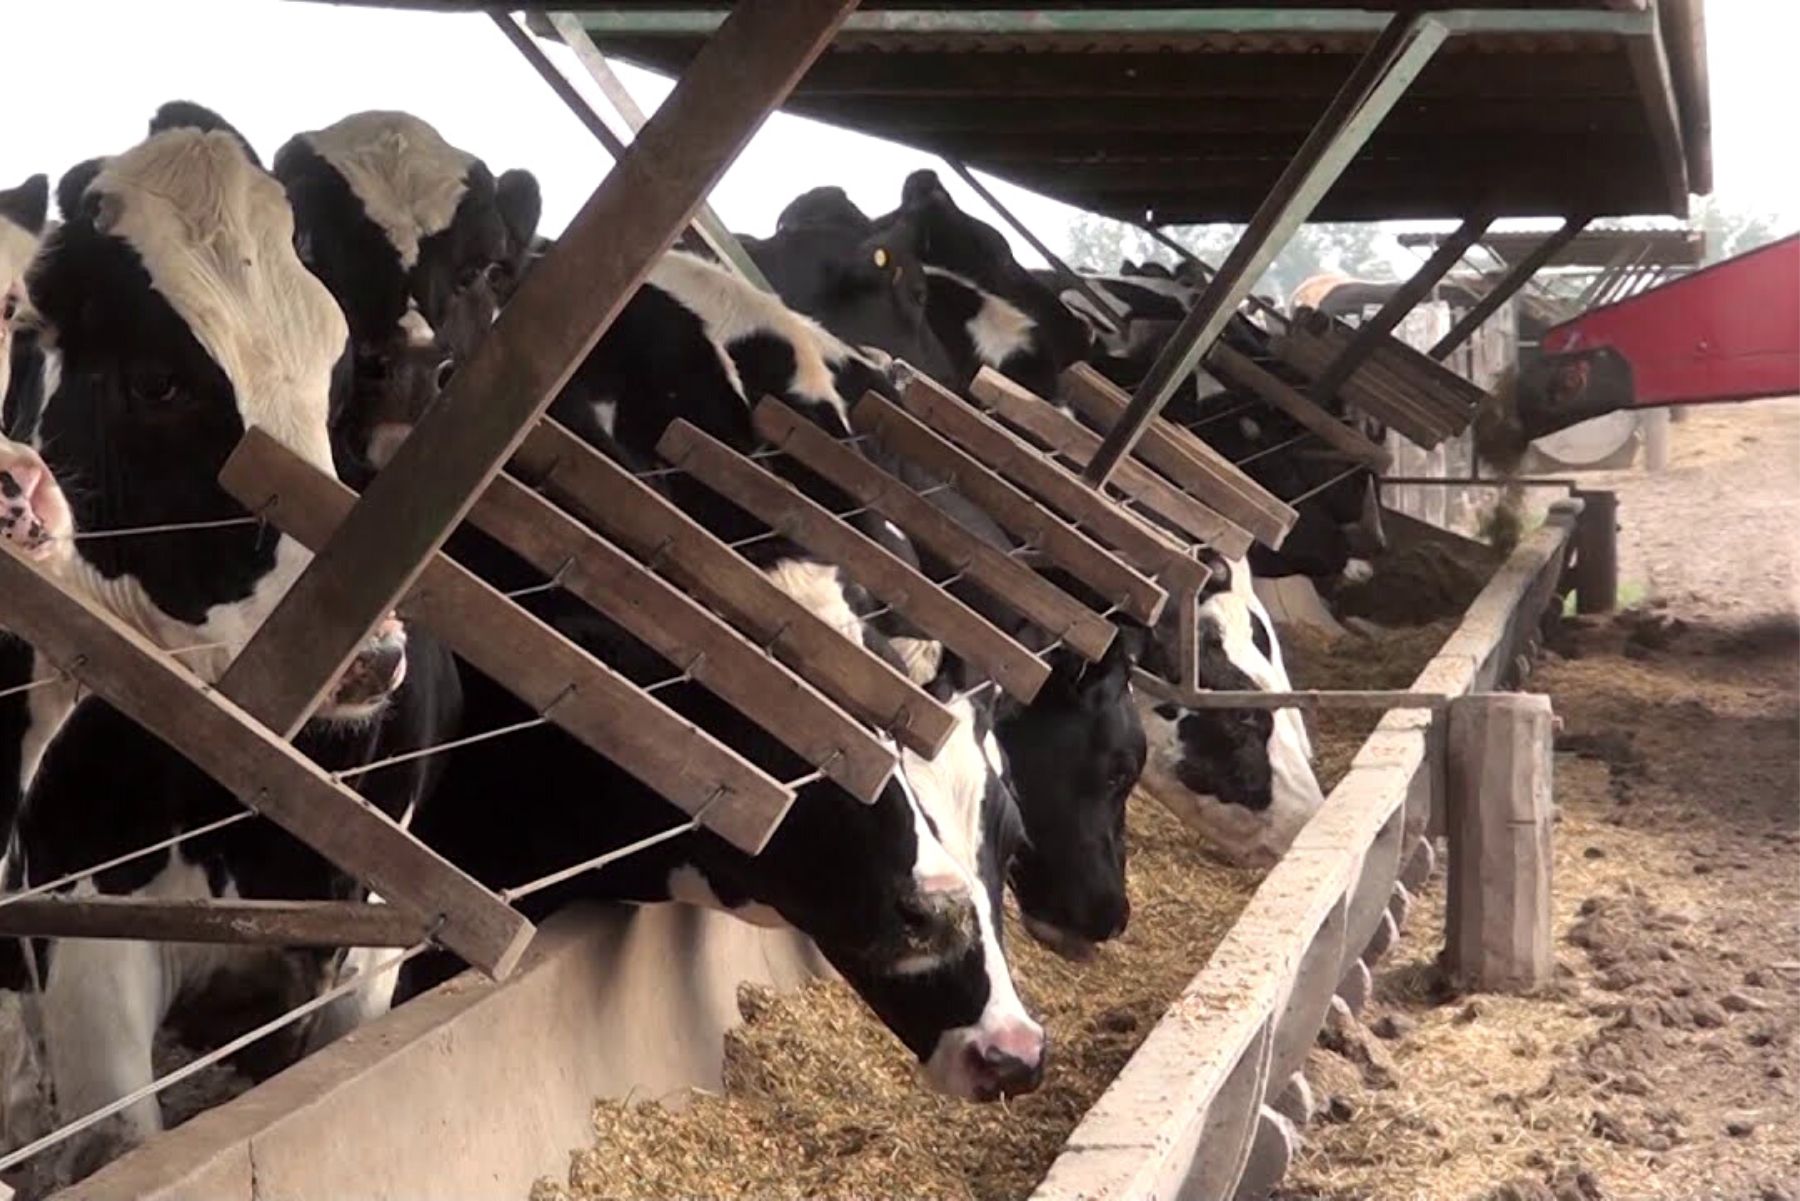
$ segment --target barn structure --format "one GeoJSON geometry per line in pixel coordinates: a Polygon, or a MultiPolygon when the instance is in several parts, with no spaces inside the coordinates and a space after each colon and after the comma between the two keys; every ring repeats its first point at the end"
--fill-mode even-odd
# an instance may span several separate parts
{"type": "MultiPolygon", "coordinates": [[[[1689,195],[1711,190],[1700,0],[1465,1],[1461,4],[934,4],[809,0],[532,6],[523,30],[503,4],[413,0],[404,8],[490,12],[529,58],[532,32],[565,40],[605,83],[608,55],[680,76],[475,354],[360,498],[252,431],[222,478],[246,509],[316,550],[314,560],[214,688],[201,688],[174,656],[9,553],[0,555],[5,624],[269,818],[381,893],[387,905],[96,905],[36,895],[0,898],[0,934],[392,945],[398,958],[441,945],[477,969],[221,1109],[106,1167],[71,1197],[518,1195],[582,1136],[591,1097],[713,1080],[737,979],[793,980],[817,967],[798,941],[685,910],[562,922],[539,934],[511,905],[382,817],[288,743],[367,634],[396,608],[685,812],[670,835],[703,826],[752,854],[768,841],[802,781],[772,779],[577,648],[557,640],[441,554],[451,530],[470,520],[640,637],[852,793],[867,798],[893,770],[897,746],[929,757],[948,735],[940,706],[850,644],[793,621],[736,554],[543,416],[557,391],[690,221],[731,260],[730,239],[702,208],[708,191],[777,106],[902,142],[1101,214],[1148,225],[1231,220],[1247,227],[1134,395],[1076,368],[1049,399],[987,374],[964,399],[919,376],[898,405],[867,397],[852,413],[859,434],[956,476],[990,515],[1113,602],[1099,612],[1052,588],[1012,587],[1022,614],[1092,660],[1105,652],[1115,611],[1146,621],[1181,605],[1184,663],[1141,687],[1202,707],[1346,703],[1392,710],[1229,937],[1071,1139],[1038,1197],[1260,1197],[1278,1180],[1304,1109],[1296,1069],[1335,995],[1356,1006],[1433,859],[1453,780],[1481,777],[1479,739],[1447,739],[1457,707],[1500,723],[1492,693],[1526,668],[1540,615],[1559,596],[1582,505],[1562,502],[1494,579],[1444,650],[1408,691],[1341,695],[1209,694],[1196,686],[1190,600],[1207,576],[1194,551],[1280,544],[1300,498],[1273,496],[1159,411],[1198,365],[1256,392],[1357,465],[1391,459],[1318,403],[1336,393],[1428,448],[1466,430],[1485,394],[1441,363],[1596,216],[1685,213],[1689,195]],[[1298,390],[1218,343],[1259,275],[1303,221],[1450,217],[1464,224],[1361,325],[1262,312],[1283,361],[1314,381],[1298,390]],[[1424,353],[1390,336],[1494,219],[1561,217],[1424,353]]],[[[1047,673],[1041,660],[743,456],[678,423],[659,448],[668,461],[835,563],[1015,696],[1030,698],[1047,673]]],[[[1020,578],[1007,556],[980,554],[907,492],[766,400],[755,419],[770,442],[1003,590],[1020,578]]],[[[1466,943],[1484,946],[1485,923],[1527,920],[1526,883],[1490,881],[1517,904],[1472,907],[1466,943]]],[[[1478,830],[1451,841],[1467,881],[1493,868],[1478,830]]],[[[57,1143],[67,1126],[0,1157],[7,1168],[57,1143]]]]}

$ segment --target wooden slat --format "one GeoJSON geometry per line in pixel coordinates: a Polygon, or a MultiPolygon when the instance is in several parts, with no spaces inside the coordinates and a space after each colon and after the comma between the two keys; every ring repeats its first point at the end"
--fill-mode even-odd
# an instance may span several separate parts
{"type": "Polygon", "coordinates": [[[887,448],[942,475],[1010,533],[1036,548],[1117,605],[1127,615],[1148,625],[1156,621],[1168,599],[1165,590],[967,453],[880,396],[870,392],[851,412],[852,425],[859,431],[875,435],[887,448]]]}
{"type": "MultiPolygon", "coordinates": [[[[1247,530],[1264,545],[1277,549],[1297,518],[1297,513],[1187,430],[1166,421],[1150,423],[1137,449],[1138,456],[1196,497],[1247,530]]],[[[1103,428],[1110,429],[1125,413],[1129,400],[1122,391],[1087,364],[1076,364],[1061,375],[1065,397],[1083,414],[1103,428]]]]}
{"type": "Polygon", "coordinates": [[[133,896],[44,896],[15,901],[0,907],[0,936],[117,939],[287,947],[412,947],[428,938],[428,923],[416,913],[393,905],[343,901],[203,900],[162,900],[133,896]]]}
{"type": "Polygon", "coordinates": [[[894,523],[917,544],[936,553],[990,592],[994,598],[1060,639],[1090,661],[1099,661],[1115,638],[1118,628],[1014,558],[977,537],[903,483],[828,435],[824,430],[779,401],[765,398],[754,413],[755,426],[764,437],[863,504],[894,523]]]}
{"type": "Polygon", "coordinates": [[[634,476],[553,421],[545,420],[531,431],[510,466],[556,502],[646,561],[748,634],[844,708],[877,729],[891,733],[902,746],[933,758],[955,730],[955,716],[884,660],[855,644],[846,650],[841,632],[794,600],[728,546],[634,476]]]}
{"type": "Polygon", "coordinates": [[[214,690],[208,689],[166,653],[112,615],[38,571],[6,543],[0,553],[0,595],[5,595],[7,628],[182,755],[241,800],[396,905],[443,922],[437,938],[466,961],[499,979],[509,973],[533,935],[533,925],[482,885],[427,848],[389,818],[214,690]]]}
{"type": "MultiPolygon", "coordinates": [[[[1136,459],[1123,460],[1109,482],[1190,538],[1213,546],[1233,558],[1243,557],[1254,538],[1247,531],[1190,497],[1136,459]]],[[[1079,468],[1085,467],[1100,443],[1099,437],[1071,417],[1008,378],[984,366],[970,385],[970,394],[1008,421],[1032,434],[1079,468]]]]}
{"type": "MultiPolygon", "coordinates": [[[[1416,444],[1428,448],[1436,445],[1448,435],[1448,426],[1421,399],[1370,362],[1364,364],[1339,387],[1338,394],[1348,404],[1391,427],[1416,444]]],[[[1308,377],[1316,377],[1327,370],[1334,352],[1325,340],[1306,328],[1307,322],[1297,319],[1283,337],[1276,340],[1274,350],[1284,362],[1308,377]]]]}
{"type": "Polygon", "coordinates": [[[896,766],[895,752],[820,693],[757,648],[723,620],[517,482],[502,474],[494,479],[471,512],[471,521],[647,645],[860,799],[868,803],[877,799],[896,766]]]}
{"type": "Polygon", "coordinates": [[[996,627],[907,564],[792,487],[682,419],[672,424],[658,443],[658,454],[819,557],[838,566],[854,581],[1023,701],[1032,700],[1049,676],[1049,666],[996,627]]]}
{"type": "Polygon", "coordinates": [[[1177,581],[1188,577],[1201,566],[1189,556],[1187,548],[1127,511],[1122,506],[930,379],[916,375],[902,391],[903,405],[926,425],[945,434],[984,462],[1114,548],[1136,567],[1159,575],[1168,574],[1177,581]]]}
{"type": "MultiPolygon", "coordinates": [[[[747,854],[760,851],[794,800],[792,791],[668,708],[439,552],[431,558],[399,611],[430,629],[452,650],[579,741],[603,755],[747,854]]],[[[250,429],[221,472],[221,483],[234,497],[304,545],[315,548],[327,541],[355,504],[355,493],[310,466],[261,430],[250,429]]]]}
{"type": "Polygon", "coordinates": [[[575,218],[554,249],[533,268],[488,335],[379,475],[328,546],[323,547],[220,681],[220,689],[281,734],[292,735],[370,631],[392,609],[592,348],[770,110],[779,105],[855,4],[855,0],[747,0],[737,5],[575,218]]]}
{"type": "Polygon", "coordinates": [[[1391,456],[1385,448],[1376,444],[1242,353],[1221,342],[1215,346],[1207,361],[1209,370],[1231,385],[1250,389],[1266,402],[1284,412],[1335,448],[1381,472],[1391,466],[1391,456]]]}
{"type": "MultiPolygon", "coordinates": [[[[1452,434],[1464,429],[1487,398],[1483,389],[1443,364],[1397,338],[1380,339],[1357,373],[1403,393],[1452,434]]],[[[1314,336],[1322,339],[1333,364],[1352,349],[1360,334],[1344,324],[1321,314],[1308,316],[1305,323],[1314,336]]]]}

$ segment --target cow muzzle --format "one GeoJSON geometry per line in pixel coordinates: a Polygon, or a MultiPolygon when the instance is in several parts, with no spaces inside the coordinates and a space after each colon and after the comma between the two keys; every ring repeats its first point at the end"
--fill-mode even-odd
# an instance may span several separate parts
{"type": "Polygon", "coordinates": [[[942,1035],[923,1072],[933,1090],[965,1100],[989,1102],[1033,1092],[1042,1084],[1048,1053],[1048,1039],[1041,1025],[1027,1017],[1017,1015],[987,1019],[976,1025],[952,1030],[942,1035]]]}
{"type": "Polygon", "coordinates": [[[390,614],[376,629],[341,675],[321,715],[332,720],[355,720],[371,716],[382,709],[404,682],[407,668],[405,627],[397,617],[390,614]]]}
{"type": "Polygon", "coordinates": [[[11,544],[28,559],[46,564],[65,559],[71,555],[72,513],[53,473],[33,449],[0,438],[0,540],[11,544]]]}

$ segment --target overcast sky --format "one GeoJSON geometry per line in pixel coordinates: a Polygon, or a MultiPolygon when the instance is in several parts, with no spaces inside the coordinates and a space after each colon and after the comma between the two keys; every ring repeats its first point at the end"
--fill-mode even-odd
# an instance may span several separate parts
{"type": "MultiPolygon", "coordinates": [[[[140,137],[148,117],[163,100],[183,97],[214,107],[240,128],[267,159],[291,135],[367,108],[402,108],[428,119],[452,142],[483,157],[496,172],[519,165],[536,172],[545,193],[545,233],[560,230],[605,170],[608,158],[486,18],[344,7],[279,0],[114,0],[48,3],[8,1],[0,71],[12,116],[0,145],[0,187],[42,170],[55,178],[75,161],[125,148],[140,137]]],[[[1796,154],[1788,77],[1800,39],[1800,0],[1706,0],[1717,193],[1726,204],[1779,213],[1784,228],[1800,227],[1800,154],[1796,154]]],[[[713,195],[713,202],[732,229],[764,235],[788,200],[815,184],[837,183],[871,214],[893,208],[904,176],[920,166],[940,166],[930,155],[780,114],[769,122],[713,195]]],[[[999,184],[994,190],[1054,246],[1074,210],[999,184]]],[[[666,93],[665,80],[626,68],[627,81],[648,109],[666,93]]],[[[598,94],[566,50],[554,46],[551,53],[589,97],[598,94]]],[[[971,211],[986,212],[945,169],[946,184],[971,211]]],[[[1014,239],[1023,262],[1037,258],[1014,239]]]]}

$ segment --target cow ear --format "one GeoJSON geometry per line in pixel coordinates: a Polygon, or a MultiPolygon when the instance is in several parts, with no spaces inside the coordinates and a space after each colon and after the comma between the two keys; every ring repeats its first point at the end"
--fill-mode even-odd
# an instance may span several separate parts
{"type": "Polygon", "coordinates": [[[65,220],[73,220],[83,212],[83,198],[87,189],[104,166],[106,159],[94,158],[78,164],[70,169],[59,181],[56,192],[58,206],[65,220]]]}
{"type": "Polygon", "coordinates": [[[205,132],[226,132],[237,142],[251,162],[261,169],[262,162],[246,137],[237,129],[216,112],[202,105],[188,101],[171,101],[162,105],[151,118],[148,131],[151,136],[172,129],[192,128],[205,132]]]}
{"type": "Polygon", "coordinates": [[[0,216],[35,236],[42,234],[47,217],[49,189],[47,175],[35,174],[15,188],[0,191],[0,216]]]}
{"type": "Polygon", "coordinates": [[[517,254],[523,255],[532,245],[542,208],[541,194],[538,182],[531,172],[514,168],[503,173],[496,182],[496,202],[502,222],[507,231],[509,242],[517,254]]]}
{"type": "Polygon", "coordinates": [[[1130,649],[1130,644],[1122,631],[1099,662],[1092,665],[1081,679],[1080,689],[1082,704],[1091,712],[1113,707],[1122,699],[1129,685],[1134,657],[1130,649]]]}

